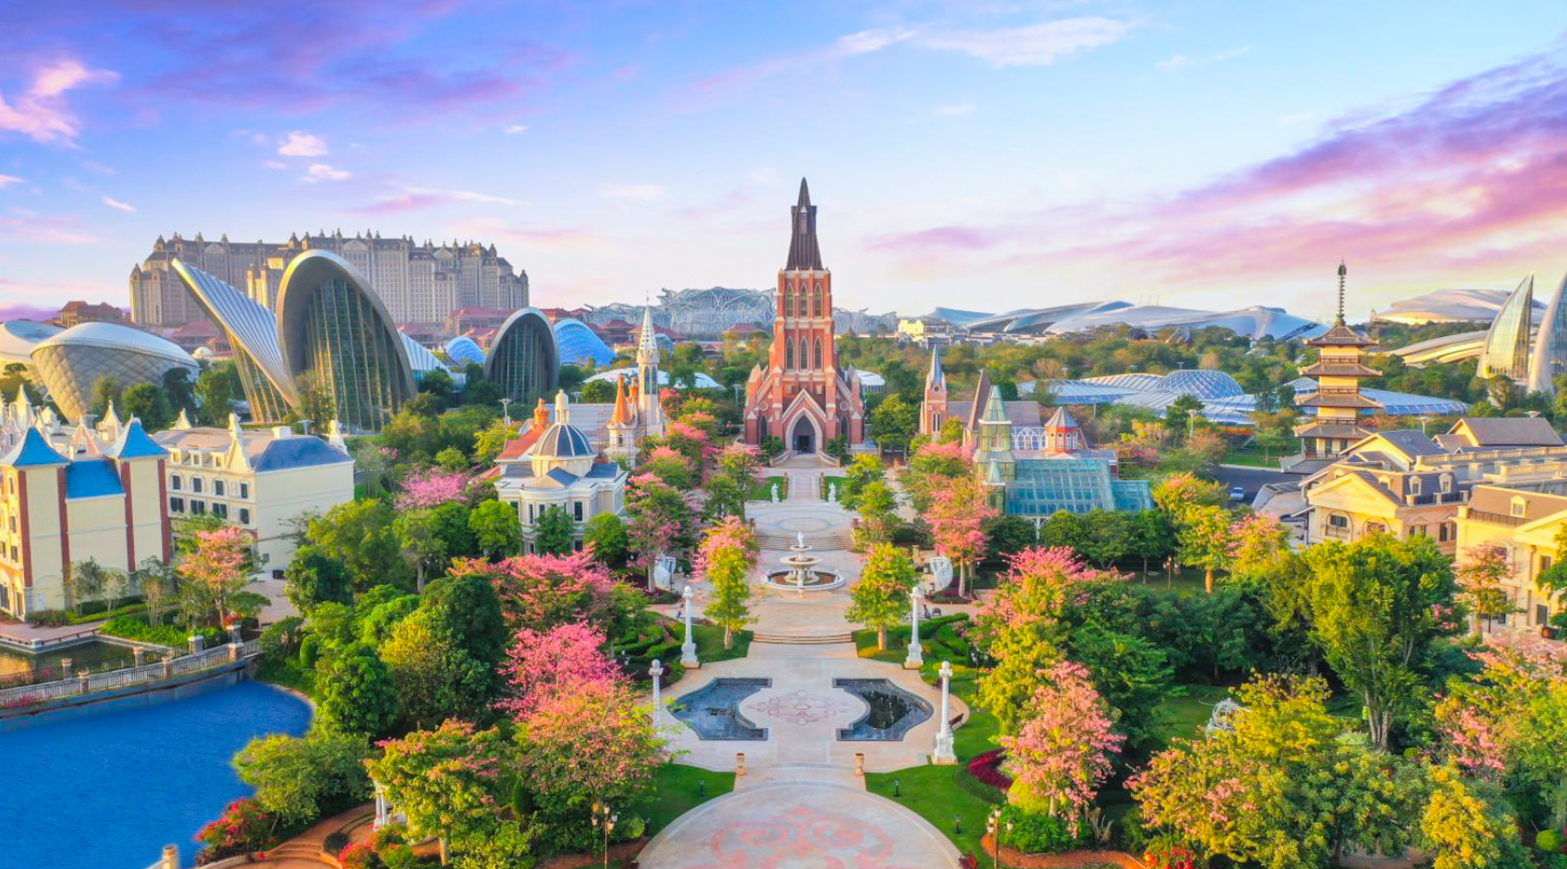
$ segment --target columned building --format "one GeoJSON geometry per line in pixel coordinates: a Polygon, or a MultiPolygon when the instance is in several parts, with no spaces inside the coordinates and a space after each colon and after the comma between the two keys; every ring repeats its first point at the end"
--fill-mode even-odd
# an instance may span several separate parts
{"type": "Polygon", "coordinates": [[[864,442],[864,408],[856,381],[837,368],[834,340],[833,303],[830,272],[823,265],[816,232],[816,206],[811,204],[806,183],[802,178],[798,204],[792,208],[792,234],[786,266],[778,272],[774,334],[767,368],[754,367],[748,380],[743,436],[747,443],[758,444],[769,435],[781,438],[787,450],[799,453],[816,453],[830,441],[841,438],[849,447],[864,442]]]}

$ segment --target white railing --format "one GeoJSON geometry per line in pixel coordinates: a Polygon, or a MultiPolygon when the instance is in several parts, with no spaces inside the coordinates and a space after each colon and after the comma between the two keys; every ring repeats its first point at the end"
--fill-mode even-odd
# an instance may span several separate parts
{"type": "MultiPolygon", "coordinates": [[[[57,681],[16,687],[0,690],[0,709],[30,705],[44,701],[93,693],[163,680],[165,676],[164,664],[161,662],[57,681]]],[[[255,640],[239,644],[237,650],[231,644],[172,659],[169,669],[170,675],[177,676],[209,669],[234,660],[253,657],[259,653],[259,643],[255,640]]]]}

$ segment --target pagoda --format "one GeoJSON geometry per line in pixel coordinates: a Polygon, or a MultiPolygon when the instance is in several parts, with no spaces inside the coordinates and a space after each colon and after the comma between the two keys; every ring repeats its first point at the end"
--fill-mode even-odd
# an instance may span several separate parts
{"type": "Polygon", "coordinates": [[[1383,405],[1361,394],[1360,381],[1379,376],[1380,372],[1365,365],[1365,357],[1377,342],[1356,332],[1344,320],[1344,303],[1347,268],[1342,262],[1338,270],[1338,305],[1336,321],[1328,331],[1304,343],[1319,350],[1317,363],[1300,370],[1303,376],[1317,378],[1316,391],[1296,400],[1297,406],[1315,410],[1315,419],[1294,428],[1294,434],[1302,439],[1303,453],[1283,461],[1283,470],[1298,473],[1311,473],[1335,461],[1348,447],[1373,433],[1358,423],[1362,413],[1378,411],[1383,405]]]}

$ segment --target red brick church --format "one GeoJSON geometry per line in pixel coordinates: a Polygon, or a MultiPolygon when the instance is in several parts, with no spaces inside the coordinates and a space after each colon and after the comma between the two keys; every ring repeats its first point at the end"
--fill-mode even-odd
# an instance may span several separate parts
{"type": "Polygon", "coordinates": [[[840,370],[836,363],[831,275],[822,262],[816,231],[816,206],[811,204],[806,183],[802,178],[798,204],[792,208],[792,234],[786,266],[778,272],[774,334],[767,367],[755,366],[748,379],[744,421],[744,440],[754,445],[771,435],[782,439],[787,449],[797,453],[816,453],[829,441],[842,437],[849,447],[864,442],[864,409],[857,379],[850,370],[840,370]]]}

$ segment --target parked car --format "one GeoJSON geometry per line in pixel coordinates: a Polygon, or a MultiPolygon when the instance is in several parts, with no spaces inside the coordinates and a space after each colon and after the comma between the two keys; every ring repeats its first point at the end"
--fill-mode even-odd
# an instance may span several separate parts
{"type": "Polygon", "coordinates": [[[1239,486],[1233,486],[1229,492],[1229,499],[1233,501],[1242,501],[1245,497],[1245,491],[1243,487],[1239,486]]]}

